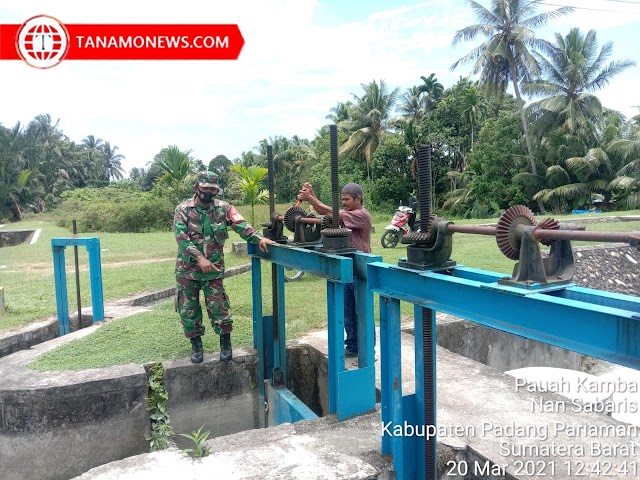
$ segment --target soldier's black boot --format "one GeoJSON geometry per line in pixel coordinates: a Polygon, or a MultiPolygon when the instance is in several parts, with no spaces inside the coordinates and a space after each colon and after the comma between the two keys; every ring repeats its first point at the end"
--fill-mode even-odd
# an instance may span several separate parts
{"type": "Polygon", "coordinates": [[[191,359],[192,363],[203,363],[203,346],[201,336],[190,338],[192,346],[192,352],[191,359]]]}
{"type": "Polygon", "coordinates": [[[220,336],[220,361],[228,361],[232,359],[232,349],[231,342],[230,333],[222,333],[220,336]]]}

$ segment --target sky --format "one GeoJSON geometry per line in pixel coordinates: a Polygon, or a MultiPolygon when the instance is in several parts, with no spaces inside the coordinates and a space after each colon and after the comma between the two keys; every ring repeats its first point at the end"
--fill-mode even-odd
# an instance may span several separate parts
{"type": "MultiPolygon", "coordinates": [[[[450,65],[480,43],[480,39],[450,46],[456,31],[477,21],[465,0],[431,1],[401,0],[244,0],[224,1],[111,0],[107,2],[79,0],[51,0],[46,3],[34,0],[0,0],[0,24],[20,24],[34,15],[48,14],[64,23],[201,24],[238,24],[246,43],[237,61],[67,61],[47,70],[37,70],[20,61],[0,61],[0,123],[6,126],[30,122],[36,115],[48,113],[70,139],[78,143],[89,134],[112,143],[125,158],[121,163],[126,173],[133,167],[145,167],[164,146],[176,145],[206,164],[219,153],[233,160],[258,145],[260,140],[278,135],[312,138],[324,124],[331,108],[362,93],[362,84],[383,78],[391,88],[399,87],[401,93],[433,72],[446,89],[472,72],[469,64],[450,72],[450,65]]],[[[639,64],[623,73],[597,94],[604,105],[630,116],[640,113],[640,51],[637,47],[640,29],[640,0],[545,0],[545,11],[568,5],[579,7],[572,15],[554,20],[536,33],[538,37],[551,40],[556,31],[564,35],[572,26],[597,30],[599,45],[611,40],[614,44],[612,59],[630,59],[639,64]]],[[[478,0],[487,7],[489,0],[478,0]]]]}

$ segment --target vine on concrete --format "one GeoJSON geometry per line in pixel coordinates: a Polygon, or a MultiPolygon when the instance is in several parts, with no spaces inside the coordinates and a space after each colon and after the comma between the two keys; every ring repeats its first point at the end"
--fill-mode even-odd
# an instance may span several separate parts
{"type": "Polygon", "coordinates": [[[151,437],[146,439],[150,442],[150,451],[156,451],[176,446],[172,438],[176,435],[170,423],[170,418],[167,406],[168,395],[164,383],[164,369],[162,363],[156,363],[145,366],[148,376],[148,386],[147,409],[150,413],[151,431],[151,437]]]}

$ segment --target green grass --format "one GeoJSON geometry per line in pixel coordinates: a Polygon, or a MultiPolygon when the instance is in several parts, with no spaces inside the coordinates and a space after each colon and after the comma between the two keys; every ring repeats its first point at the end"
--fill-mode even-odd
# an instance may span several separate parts
{"type": "MultiPolygon", "coordinates": [[[[36,216],[33,220],[4,225],[3,230],[43,229],[35,245],[19,245],[0,249],[0,282],[5,291],[6,313],[0,317],[0,331],[9,330],[55,314],[56,310],[51,239],[71,236],[71,231],[56,226],[51,220],[38,220],[36,216]]],[[[98,237],[100,241],[104,297],[106,302],[139,293],[153,291],[173,286],[175,282],[174,270],[177,248],[173,232],[152,232],[154,233],[122,234],[110,233],[80,234],[79,237],[98,237]]],[[[84,247],[78,247],[82,307],[91,305],[87,252],[84,247]]],[[[72,311],[76,310],[74,250],[69,246],[65,252],[69,306],[72,311]]],[[[247,263],[249,259],[231,254],[232,242],[243,241],[235,232],[229,231],[230,237],[225,246],[225,263],[227,268],[247,263]]]]}
{"type": "MultiPolygon", "coordinates": [[[[107,324],[89,336],[71,342],[41,356],[32,367],[41,370],[86,369],[118,364],[141,363],[171,358],[181,358],[189,356],[190,344],[184,337],[172,300],[157,305],[153,310],[107,324]]],[[[137,292],[158,290],[174,285],[173,275],[175,244],[172,234],[168,232],[147,234],[100,234],[102,248],[110,248],[102,255],[105,299],[120,298],[137,292]],[[171,257],[164,261],[130,265],[122,262],[165,257],[171,257]]],[[[294,338],[314,329],[326,327],[326,280],[307,274],[299,281],[286,284],[287,338],[294,338]]],[[[11,285],[10,311],[0,319],[0,330],[8,318],[23,318],[25,323],[32,321],[45,310],[55,313],[55,302],[52,276],[47,278],[34,272],[9,276],[0,269],[0,285],[11,285]]],[[[493,237],[475,235],[455,234],[452,259],[460,265],[511,274],[515,262],[508,259],[500,253],[493,237]]],[[[251,346],[251,274],[243,274],[226,280],[225,285],[231,299],[234,322],[233,346],[251,346]]],[[[45,222],[48,240],[37,245],[5,248],[1,250],[0,264],[14,265],[10,269],[19,269],[23,258],[32,252],[28,264],[37,264],[43,269],[51,269],[50,237],[66,236],[70,233],[45,222]],[[5,250],[12,251],[8,257],[3,254],[5,250]],[[41,247],[44,252],[32,247],[41,247]]],[[[391,216],[376,215],[374,219],[375,232],[372,236],[373,253],[382,256],[384,262],[396,265],[399,258],[406,256],[406,248],[400,245],[394,249],[382,249],[380,238],[391,216]]],[[[587,230],[629,231],[640,230],[640,222],[588,223],[587,230]]],[[[269,262],[263,262],[263,302],[265,314],[270,311],[271,297],[269,262]]],[[[67,256],[70,290],[69,295],[70,303],[74,302],[73,254],[70,250],[67,256]]],[[[219,350],[210,326],[204,341],[206,353],[219,350]]],[[[226,258],[228,266],[245,263],[248,259],[228,254],[226,258]]],[[[494,223],[497,219],[455,221],[461,224],[494,223]]],[[[402,302],[402,315],[412,315],[412,305],[402,302]]],[[[585,215],[564,217],[576,223],[585,215]]],[[[232,232],[228,247],[239,238],[232,232]]],[[[88,290],[88,279],[83,277],[82,285],[88,290]]],[[[631,215],[639,212],[617,212],[618,215],[631,215]]],[[[374,317],[378,317],[377,298],[374,317]]],[[[88,299],[88,291],[83,293],[83,299],[88,299]]],[[[28,228],[19,223],[15,228],[28,228]]],[[[266,212],[267,206],[258,206],[266,212]]],[[[288,206],[279,206],[281,212],[288,206]]]]}
{"type": "MultiPolygon", "coordinates": [[[[41,355],[30,367],[39,371],[62,370],[78,370],[131,363],[138,364],[166,359],[187,357],[190,353],[190,342],[184,337],[178,316],[174,309],[173,301],[165,301],[155,306],[152,310],[106,324],[90,335],[65,344],[41,355]]],[[[326,324],[326,280],[307,274],[302,279],[286,285],[286,338],[295,338],[313,329],[325,328],[326,324]]],[[[251,274],[241,274],[225,280],[225,287],[230,298],[234,322],[233,347],[252,345],[252,319],[251,274]]],[[[263,262],[263,306],[265,313],[271,309],[270,265],[263,262]]],[[[205,313],[204,354],[219,350],[218,336],[214,334],[205,313]]]]}

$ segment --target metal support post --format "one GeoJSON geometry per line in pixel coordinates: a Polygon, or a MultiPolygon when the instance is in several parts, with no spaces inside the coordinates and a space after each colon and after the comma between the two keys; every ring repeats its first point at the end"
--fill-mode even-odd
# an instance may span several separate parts
{"type": "Polygon", "coordinates": [[[261,399],[267,402],[268,413],[263,420],[265,426],[285,421],[295,421],[314,414],[298,404],[299,400],[287,390],[284,384],[276,385],[277,378],[286,378],[278,369],[286,367],[284,267],[290,267],[327,279],[328,361],[329,377],[328,381],[329,413],[335,414],[342,420],[375,408],[375,383],[373,333],[373,293],[366,288],[366,264],[382,260],[380,256],[357,253],[348,256],[325,253],[291,246],[272,245],[267,253],[262,252],[253,244],[248,244],[248,252],[252,257],[252,267],[254,343],[258,351],[258,370],[261,399]],[[363,353],[359,359],[359,369],[346,371],[344,357],[344,284],[357,282],[359,326],[361,327],[359,349],[363,353]],[[260,259],[269,260],[279,272],[275,284],[278,323],[273,321],[273,316],[262,316],[262,295],[260,273],[260,259]]]}
{"type": "Polygon", "coordinates": [[[338,373],[345,371],[344,348],[344,284],[327,281],[327,283],[327,304],[328,326],[328,381],[329,413],[334,414],[338,412],[338,373]]]}
{"type": "Polygon", "coordinates": [[[65,250],[67,246],[85,246],[88,254],[92,310],[92,323],[104,320],[104,306],[100,251],[100,242],[98,238],[91,237],[87,238],[52,238],[52,245],[54,269],[54,278],[56,297],[57,314],[60,326],[60,336],[70,333],[65,258],[65,250]]]}

